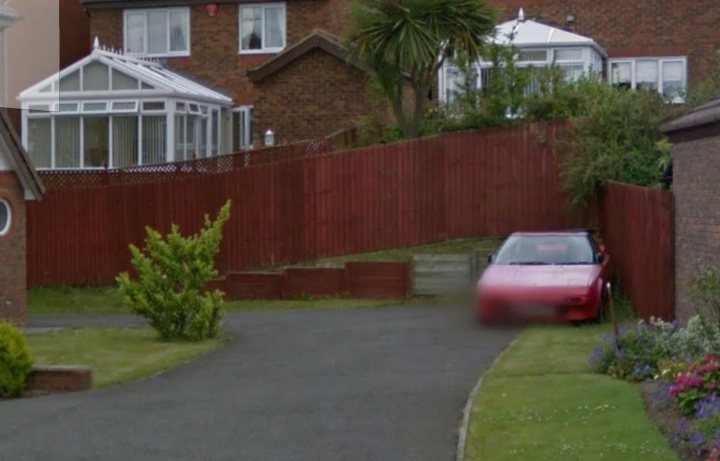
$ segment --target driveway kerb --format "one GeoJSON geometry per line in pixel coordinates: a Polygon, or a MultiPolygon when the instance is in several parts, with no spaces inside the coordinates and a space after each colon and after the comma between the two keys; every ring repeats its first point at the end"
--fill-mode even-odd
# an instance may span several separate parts
{"type": "Polygon", "coordinates": [[[517,337],[500,353],[488,368],[480,376],[476,384],[469,395],[463,410],[463,416],[461,424],[459,428],[458,441],[456,453],[456,461],[464,461],[467,445],[467,435],[468,435],[470,419],[476,396],[478,395],[484,382],[485,378],[495,365],[505,354],[508,351],[514,346],[517,341],[517,337]]]}

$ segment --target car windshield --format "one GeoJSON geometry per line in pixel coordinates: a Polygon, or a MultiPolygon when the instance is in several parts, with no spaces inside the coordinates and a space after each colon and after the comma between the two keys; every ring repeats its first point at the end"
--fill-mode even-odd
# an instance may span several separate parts
{"type": "Polygon", "coordinates": [[[502,246],[493,263],[505,265],[587,265],[594,264],[595,252],[591,240],[587,236],[571,235],[513,235],[502,246]]]}

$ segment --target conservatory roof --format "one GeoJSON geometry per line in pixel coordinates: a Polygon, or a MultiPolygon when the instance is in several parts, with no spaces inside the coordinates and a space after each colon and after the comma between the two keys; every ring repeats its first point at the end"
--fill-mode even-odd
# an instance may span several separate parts
{"type": "Polygon", "coordinates": [[[526,19],[523,10],[519,10],[518,18],[501,24],[496,27],[495,34],[492,42],[496,44],[507,45],[511,44],[519,48],[528,47],[556,47],[579,46],[588,46],[593,48],[605,57],[606,52],[591,38],[538,22],[531,19],[526,19]]]}
{"type": "Polygon", "coordinates": [[[17,99],[21,101],[46,101],[50,99],[106,99],[144,97],[176,97],[225,106],[232,106],[232,99],[227,96],[168,69],[158,62],[122,54],[114,50],[101,47],[96,38],[93,50],[90,55],[31,87],[22,92],[17,99]],[[90,66],[95,77],[107,67],[107,74],[101,75],[100,84],[87,85],[90,66]],[[109,82],[123,80],[122,86],[109,82]],[[85,80],[82,88],[78,85],[85,80]]]}

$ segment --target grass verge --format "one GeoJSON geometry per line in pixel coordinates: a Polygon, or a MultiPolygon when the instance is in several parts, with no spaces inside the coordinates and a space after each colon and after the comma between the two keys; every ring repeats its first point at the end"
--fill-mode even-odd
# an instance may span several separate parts
{"type": "Polygon", "coordinates": [[[677,457],[656,426],[649,420],[638,388],[632,384],[589,373],[586,359],[598,334],[606,330],[608,326],[577,327],[537,327],[526,330],[497,361],[486,376],[472,408],[465,457],[469,461],[506,461],[522,459],[557,461],[594,460],[677,461],[677,457]]]}
{"type": "MultiPolygon", "coordinates": [[[[28,290],[28,310],[30,314],[114,314],[130,313],[130,309],[124,304],[113,286],[72,287],[66,286],[35,288],[28,290]]],[[[325,298],[321,299],[273,300],[247,300],[226,302],[226,311],[275,310],[357,308],[386,306],[405,302],[396,300],[385,300],[342,298],[325,298]]]]}
{"type": "Polygon", "coordinates": [[[167,342],[159,341],[155,332],[145,328],[78,328],[36,335],[30,335],[26,337],[30,351],[37,364],[46,365],[82,365],[91,367],[93,372],[93,387],[99,388],[143,378],[174,367],[216,348],[224,343],[225,339],[217,339],[199,343],[189,342],[167,342]]]}
{"type": "Polygon", "coordinates": [[[469,253],[475,251],[487,252],[496,250],[502,241],[500,238],[484,238],[480,239],[463,239],[447,241],[417,246],[384,250],[373,252],[318,259],[305,262],[297,265],[303,267],[339,267],[350,261],[398,261],[409,260],[416,254],[460,254],[469,253]]]}

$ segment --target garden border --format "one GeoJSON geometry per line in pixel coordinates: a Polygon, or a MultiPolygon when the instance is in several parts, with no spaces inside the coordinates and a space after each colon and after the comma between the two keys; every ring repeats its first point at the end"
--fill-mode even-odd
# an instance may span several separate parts
{"type": "Polygon", "coordinates": [[[495,358],[488,368],[481,373],[475,385],[469,395],[463,410],[463,417],[458,432],[458,440],[456,450],[456,461],[464,461],[467,445],[467,437],[470,424],[470,419],[475,400],[481,389],[485,379],[489,373],[503,355],[507,353],[516,343],[522,331],[517,333],[517,335],[495,358]]]}

